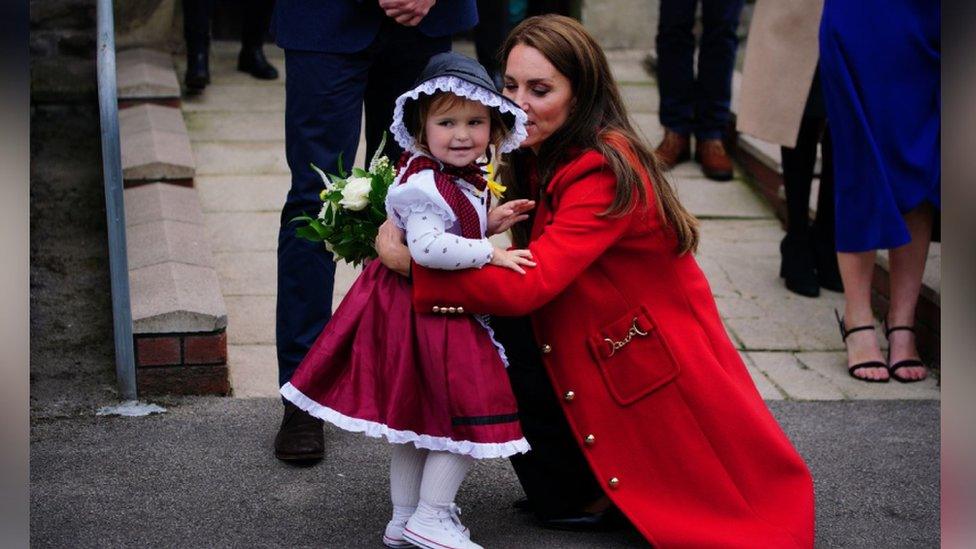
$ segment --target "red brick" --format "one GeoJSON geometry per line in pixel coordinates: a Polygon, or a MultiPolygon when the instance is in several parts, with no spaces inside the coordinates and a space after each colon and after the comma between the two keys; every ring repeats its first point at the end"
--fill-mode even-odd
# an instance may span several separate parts
{"type": "Polygon", "coordinates": [[[181,350],[180,338],[176,336],[154,337],[141,337],[137,336],[135,340],[136,352],[136,364],[138,367],[155,366],[181,365],[181,350]]]}
{"type": "Polygon", "coordinates": [[[137,389],[140,395],[159,395],[163,394],[180,395],[214,395],[225,396],[230,394],[230,388],[227,365],[217,365],[215,366],[179,366],[150,368],[140,369],[137,373],[137,389]]]}
{"type": "Polygon", "coordinates": [[[184,337],[185,349],[185,364],[189,365],[212,364],[226,364],[227,360],[227,345],[226,332],[221,332],[202,335],[188,335],[184,337]]]}

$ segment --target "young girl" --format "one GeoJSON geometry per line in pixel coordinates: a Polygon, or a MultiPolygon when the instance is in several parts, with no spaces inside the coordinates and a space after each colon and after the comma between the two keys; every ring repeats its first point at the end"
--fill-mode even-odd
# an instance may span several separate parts
{"type": "MultiPolygon", "coordinates": [[[[423,311],[413,311],[409,281],[375,261],[364,269],[293,376],[281,389],[282,395],[302,409],[345,430],[386,437],[393,445],[389,482],[394,512],[382,538],[387,547],[478,548],[461,523],[452,500],[475,459],[506,457],[530,449],[520,430],[515,402],[505,370],[506,359],[484,318],[466,314],[462,308],[438,307],[423,311]]],[[[387,216],[405,232],[411,255],[418,264],[439,269],[479,268],[489,263],[519,271],[535,265],[528,250],[504,250],[494,247],[485,236],[502,232],[523,219],[534,204],[527,200],[512,201],[489,211],[490,193],[477,160],[486,155],[490,143],[498,154],[514,150],[525,136],[525,113],[496,92],[484,68],[469,58],[451,52],[433,56],[414,89],[397,98],[391,132],[405,151],[386,202],[387,216]]]]}

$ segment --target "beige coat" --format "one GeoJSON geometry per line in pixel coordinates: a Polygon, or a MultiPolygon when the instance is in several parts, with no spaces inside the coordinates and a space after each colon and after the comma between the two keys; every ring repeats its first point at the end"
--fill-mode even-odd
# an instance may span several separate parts
{"type": "Polygon", "coordinates": [[[823,0],[758,0],[749,30],[737,116],[737,130],[769,142],[789,147],[795,146],[802,116],[819,57],[818,36],[823,0]]]}

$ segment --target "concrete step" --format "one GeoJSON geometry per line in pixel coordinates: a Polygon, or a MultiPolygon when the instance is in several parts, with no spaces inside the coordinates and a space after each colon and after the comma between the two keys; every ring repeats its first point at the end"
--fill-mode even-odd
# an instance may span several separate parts
{"type": "Polygon", "coordinates": [[[118,52],[116,57],[117,69],[117,92],[120,106],[128,106],[138,102],[154,102],[178,107],[180,99],[180,88],[173,65],[171,54],[142,47],[118,52]]]}
{"type": "Polygon", "coordinates": [[[195,161],[180,109],[172,107],[149,104],[141,104],[120,111],[119,116],[123,178],[127,186],[151,181],[172,180],[189,182],[195,176],[195,161]]]}

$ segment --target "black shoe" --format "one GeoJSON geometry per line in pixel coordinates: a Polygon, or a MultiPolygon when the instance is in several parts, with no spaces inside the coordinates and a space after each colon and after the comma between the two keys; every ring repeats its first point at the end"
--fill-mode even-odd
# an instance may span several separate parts
{"type": "Polygon", "coordinates": [[[300,465],[310,465],[322,459],[324,455],[323,421],[310,415],[289,402],[285,402],[284,414],[274,445],[276,459],[300,465]]]}
{"type": "Polygon", "coordinates": [[[532,506],[527,497],[523,497],[513,502],[511,506],[518,511],[523,513],[532,512],[532,506]]]}
{"type": "Polygon", "coordinates": [[[278,78],[278,70],[268,62],[261,48],[249,48],[241,50],[238,60],[238,70],[250,74],[256,78],[264,80],[273,80],[278,78]]]}
{"type": "Polygon", "coordinates": [[[630,523],[616,507],[612,506],[603,511],[595,513],[581,513],[541,520],[543,526],[552,529],[574,531],[607,531],[620,529],[625,527],[630,523]]]}
{"type": "MultiPolygon", "coordinates": [[[[861,381],[877,383],[885,383],[889,381],[890,373],[888,377],[877,379],[873,379],[856,375],[858,370],[864,368],[883,368],[888,369],[888,364],[878,361],[867,361],[850,366],[848,369],[850,376],[861,381]]],[[[846,339],[851,333],[868,330],[875,331],[874,325],[866,325],[848,328],[837,310],[835,309],[835,314],[842,339],[846,346],[846,339]]]]}
{"type": "Polygon", "coordinates": [[[809,297],[818,297],[820,292],[815,265],[815,255],[808,238],[787,233],[780,245],[781,257],[780,277],[784,278],[786,287],[792,292],[809,297]]]}
{"type": "Polygon", "coordinates": [[[192,92],[200,92],[210,83],[209,64],[209,55],[207,51],[199,52],[187,52],[187,68],[185,76],[185,84],[187,89],[192,92]]]}
{"type": "Polygon", "coordinates": [[[815,237],[814,242],[814,249],[818,284],[823,288],[836,292],[843,292],[843,284],[838,265],[835,245],[832,239],[828,241],[819,237],[815,237]]]}

